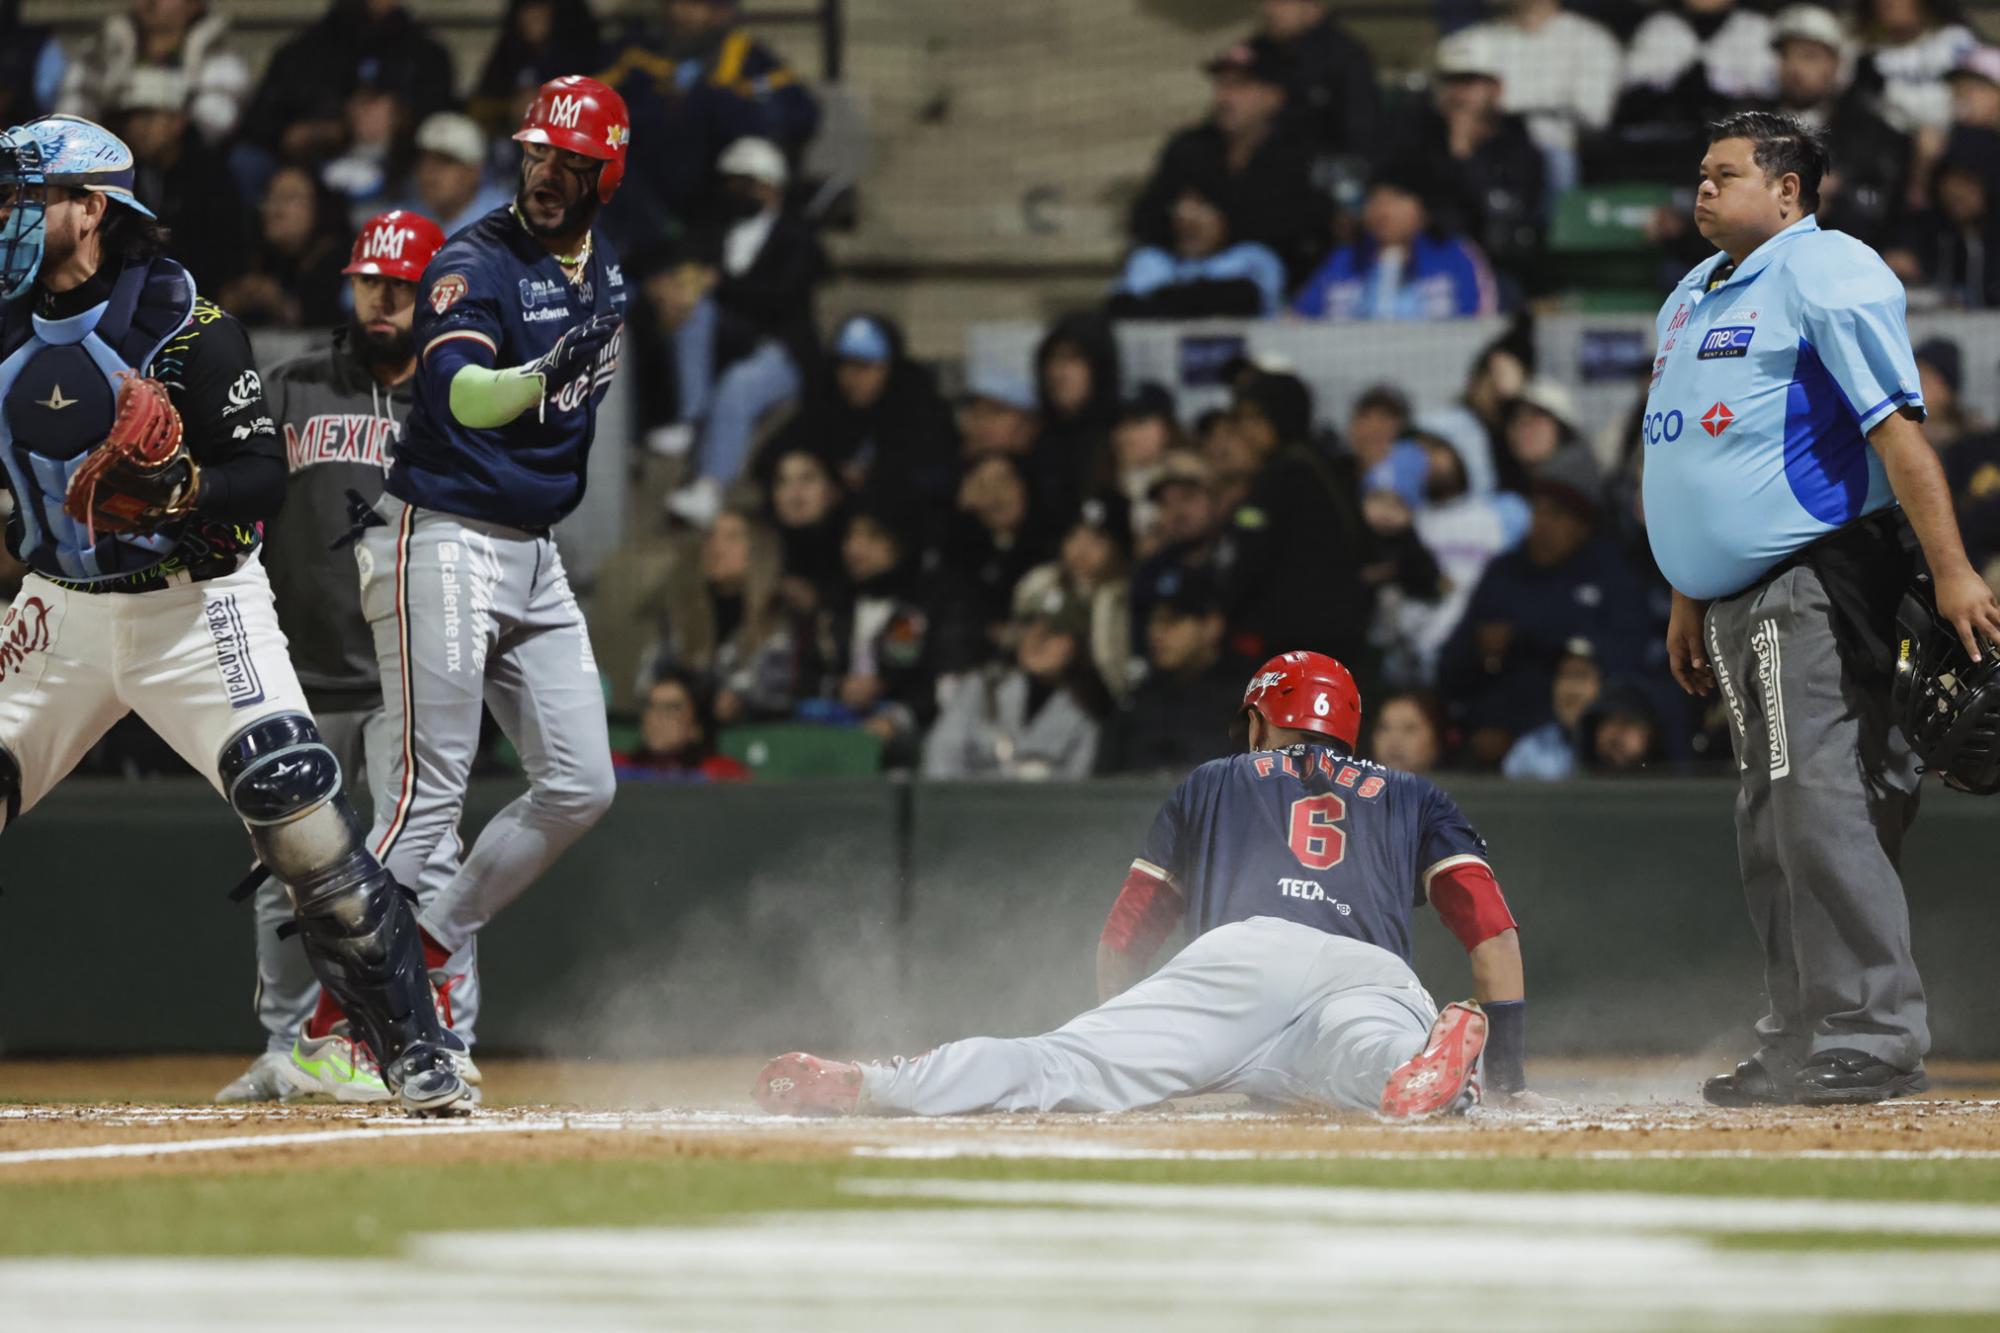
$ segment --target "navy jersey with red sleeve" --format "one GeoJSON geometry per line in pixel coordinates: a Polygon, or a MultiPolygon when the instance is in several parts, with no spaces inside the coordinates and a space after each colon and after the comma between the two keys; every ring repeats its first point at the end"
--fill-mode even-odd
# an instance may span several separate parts
{"type": "Polygon", "coordinates": [[[1173,883],[1184,899],[1189,938],[1252,917],[1278,917],[1376,945],[1410,961],[1411,909],[1425,902],[1431,878],[1457,865],[1486,862],[1487,847],[1449,796],[1421,777],[1307,744],[1233,756],[1204,763],[1183,782],[1159,813],[1134,868],[1173,883]]]}
{"type": "Polygon", "coordinates": [[[531,362],[548,352],[566,330],[596,314],[625,311],[628,290],[616,256],[600,230],[592,228],[592,254],[573,283],[556,260],[524,227],[509,204],[455,234],[428,264],[419,283],[412,335],[420,356],[412,411],[405,425],[385,489],[412,505],[532,531],[545,530],[573,510],[584,495],[586,465],[598,409],[617,367],[620,338],[614,338],[569,384],[549,384],[543,404],[499,428],[477,429],[460,424],[449,411],[449,380],[464,363],[503,368],[531,362]]]}

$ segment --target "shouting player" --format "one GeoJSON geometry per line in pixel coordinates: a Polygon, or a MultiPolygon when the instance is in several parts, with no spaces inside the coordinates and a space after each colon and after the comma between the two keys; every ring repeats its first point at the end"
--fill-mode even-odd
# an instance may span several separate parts
{"type": "Polygon", "coordinates": [[[285,468],[246,336],[234,320],[197,294],[186,270],[162,254],[168,236],[132,193],[134,161],[125,143],[89,120],[55,115],[0,133],[0,460],[14,503],[6,543],[30,571],[0,630],[0,829],[23,817],[121,715],[132,709],[225,795],[247,826],[259,860],[288,887],[305,956],[379,1058],[383,1079],[412,1113],[456,1112],[469,1104],[430,1001],[416,923],[401,889],[361,841],[336,758],[319,733],[288,659],[259,554],[259,522],[284,501],[285,468]]]}
{"type": "Polygon", "coordinates": [[[550,529],[579,504],[599,404],[615,371],[626,291],[619,263],[593,222],[623,177],[630,123],[620,96],[595,80],[565,76],[542,86],[516,135],[524,152],[516,199],[453,236],[425,268],[414,319],[415,396],[376,517],[359,542],[363,607],[371,627],[383,686],[388,763],[380,767],[371,847],[403,882],[417,882],[442,840],[455,836],[486,707],[522,757],[530,789],[490,820],[451,879],[426,897],[420,916],[425,954],[447,1027],[460,1027],[454,999],[469,971],[474,934],[602,816],[612,800],[614,780],[601,685],[585,625],[550,529]]]}
{"type": "MultiPolygon", "coordinates": [[[[326,744],[339,759],[355,802],[365,800],[359,779],[370,763],[386,763],[381,688],[371,632],[363,616],[351,542],[352,504],[379,501],[401,423],[411,409],[415,363],[410,324],[421,272],[446,239],[435,223],[413,212],[394,209],[363,224],[345,269],[353,301],[352,317],[323,347],[272,366],[263,376],[267,403],[281,435],[289,468],[289,496],[277,521],[267,524],[263,554],[293,664],[326,744]]],[[[267,879],[256,891],[257,1015],[266,1032],[266,1052],[216,1097],[224,1103],[326,1095],[345,1101],[378,1101],[388,1096],[377,1069],[343,1026],[319,1034],[305,1030],[320,989],[300,947],[277,931],[290,912],[280,886],[267,879]]],[[[456,868],[457,841],[444,838],[417,885],[420,898],[442,886],[456,868]]],[[[469,1026],[471,977],[454,1006],[454,1020],[469,1026]]],[[[462,1061],[461,1073],[476,1084],[476,1068],[462,1061]]]]}
{"type": "Polygon", "coordinates": [[[1524,990],[1517,932],[1478,837],[1449,797],[1424,779],[1352,757],[1362,709],[1351,675],[1337,661],[1315,653],[1291,652],[1266,662],[1244,692],[1248,753],[1208,762],[1188,777],[1161,810],[1104,928],[1099,947],[1099,1006],[1042,1037],[955,1041],[914,1059],[858,1066],[795,1053],[767,1063],[752,1092],[773,1113],[938,1115],[988,1111],[1121,1111],[1198,1093],[1233,1091],[1288,1106],[1376,1111],[1394,1120],[1461,1111],[1480,1100],[1483,1080],[1505,1094],[1523,1090],[1524,990]],[[1411,909],[1428,900],[1470,953],[1476,999],[1437,1009],[1409,966],[1411,909]],[[1175,926],[1184,926],[1193,941],[1149,978],[1138,980],[1175,926]]]}

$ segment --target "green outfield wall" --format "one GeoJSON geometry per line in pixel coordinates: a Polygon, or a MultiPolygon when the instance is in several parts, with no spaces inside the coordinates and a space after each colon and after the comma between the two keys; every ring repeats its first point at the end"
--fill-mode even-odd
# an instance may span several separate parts
{"type": "MultiPolygon", "coordinates": [[[[608,819],[487,931],[481,945],[488,998],[478,1034],[484,1049],[617,1056],[824,1048],[912,1051],[971,1031],[1013,1035],[1052,1026],[1089,1003],[1095,933],[1166,786],[1110,780],[1081,786],[914,785],[878,782],[719,787],[623,786],[608,819]]],[[[1535,787],[1469,779],[1448,784],[1484,835],[1524,931],[1536,1050],[1543,1054],[1688,1053],[1744,1047],[1762,987],[1757,954],[1738,890],[1728,783],[1644,782],[1535,787]]],[[[0,837],[0,1049],[10,1054],[255,1048],[251,914],[225,896],[250,862],[247,839],[212,792],[194,783],[76,783],[72,782],[0,837]]],[[[1915,946],[1929,987],[1939,1054],[2000,1058],[2000,992],[1993,954],[2000,917],[2000,806],[1933,789],[1906,854],[1915,946]]],[[[1419,913],[1418,971],[1441,998],[1467,989],[1463,952],[1428,913],[1419,913]]],[[[465,824],[468,838],[513,792],[503,784],[476,786],[465,824]]]]}

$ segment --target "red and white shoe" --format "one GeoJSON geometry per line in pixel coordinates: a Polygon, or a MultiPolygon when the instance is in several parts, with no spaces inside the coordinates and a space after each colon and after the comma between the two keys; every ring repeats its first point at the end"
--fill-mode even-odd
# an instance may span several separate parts
{"type": "Polygon", "coordinates": [[[855,1114],[862,1087],[862,1069],[859,1064],[829,1060],[797,1052],[775,1057],[762,1068],[752,1088],[753,1098],[761,1109],[774,1115],[819,1116],[841,1116],[855,1114]]]}
{"type": "Polygon", "coordinates": [[[1390,1074],[1380,1105],[1380,1114],[1387,1119],[1405,1121],[1422,1119],[1439,1114],[1460,1114],[1479,1103],[1482,1095],[1481,1058],[1488,1034],[1488,1019],[1476,1002],[1466,1001],[1447,1004],[1431,1027],[1424,1050],[1390,1074]]]}

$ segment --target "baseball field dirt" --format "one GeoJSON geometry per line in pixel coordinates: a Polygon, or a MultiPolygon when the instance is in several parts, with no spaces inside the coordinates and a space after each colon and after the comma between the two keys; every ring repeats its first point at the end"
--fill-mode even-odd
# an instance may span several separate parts
{"type": "MultiPolygon", "coordinates": [[[[1862,1328],[1989,1326],[2000,1317],[2000,1066],[1938,1065],[1928,1095],[1873,1108],[1716,1112],[1691,1097],[1701,1066],[1610,1062],[1537,1067],[1552,1104],[1401,1127],[1358,1116],[1270,1114],[1228,1098],[1127,1115],[816,1121],[762,1117],[747,1098],[758,1058],[632,1064],[485,1061],[489,1103],[466,1120],[418,1123],[375,1106],[215,1107],[204,1100],[242,1068],[235,1056],[0,1063],[0,1290],[33,1327],[131,1322],[201,1327],[260,1326],[243,1284],[395,1282],[451,1273],[467,1326],[769,1328],[814,1301],[820,1328],[1321,1327],[1332,1300],[1360,1327],[1422,1311],[1417,1328],[1862,1328]],[[1440,1246],[1463,1282],[1437,1283],[1440,1246]]],[[[286,1322],[337,1324],[338,1308],[316,1304],[286,1322]]]]}

